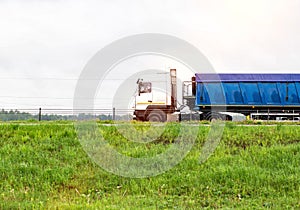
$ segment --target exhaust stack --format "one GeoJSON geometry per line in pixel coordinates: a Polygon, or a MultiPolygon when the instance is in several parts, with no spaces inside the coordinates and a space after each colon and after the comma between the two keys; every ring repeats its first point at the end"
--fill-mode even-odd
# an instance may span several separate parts
{"type": "Polygon", "coordinates": [[[171,106],[175,109],[177,106],[177,82],[176,69],[170,69],[171,86],[171,106]]]}

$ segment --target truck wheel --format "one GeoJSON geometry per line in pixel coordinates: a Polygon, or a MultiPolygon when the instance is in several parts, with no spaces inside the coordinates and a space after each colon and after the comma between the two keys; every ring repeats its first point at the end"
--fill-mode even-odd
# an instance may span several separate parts
{"type": "Polygon", "coordinates": [[[224,120],[224,117],[221,115],[217,113],[212,112],[208,112],[205,116],[205,120],[211,121],[216,120],[224,120]]]}
{"type": "Polygon", "coordinates": [[[165,122],[167,117],[166,118],[166,113],[158,109],[154,109],[156,110],[152,110],[148,116],[148,121],[153,122],[165,122]]]}

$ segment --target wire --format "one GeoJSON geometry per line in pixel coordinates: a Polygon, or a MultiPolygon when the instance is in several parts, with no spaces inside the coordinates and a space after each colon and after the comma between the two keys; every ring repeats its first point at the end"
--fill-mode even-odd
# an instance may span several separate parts
{"type": "MultiPolygon", "coordinates": [[[[47,77],[0,77],[0,80],[38,80],[54,80],[59,81],[57,80],[64,81],[100,81],[98,82],[103,81],[136,81],[136,79],[121,79],[117,78],[107,79],[105,78],[104,80],[97,78],[65,78],[47,77]]],[[[158,83],[163,83],[167,81],[165,81],[155,80],[151,80],[151,82],[158,83]]]]}
{"type": "MultiPolygon", "coordinates": [[[[83,80],[91,80],[98,81],[96,80],[100,81],[100,79],[92,78],[64,78],[48,77],[0,77],[0,80],[65,80],[63,81],[68,80],[74,81],[83,80]]],[[[119,81],[126,80],[124,79],[106,79],[104,80],[110,80],[108,81],[114,80],[119,81]]]]}
{"type": "Polygon", "coordinates": [[[40,97],[24,96],[0,96],[0,98],[8,98],[25,99],[55,99],[59,100],[61,99],[66,100],[83,99],[88,99],[101,100],[105,100],[114,99],[112,98],[106,98],[100,97],[102,98],[97,98],[81,97],[77,98],[71,97],[46,97],[42,96],[40,97]]]}

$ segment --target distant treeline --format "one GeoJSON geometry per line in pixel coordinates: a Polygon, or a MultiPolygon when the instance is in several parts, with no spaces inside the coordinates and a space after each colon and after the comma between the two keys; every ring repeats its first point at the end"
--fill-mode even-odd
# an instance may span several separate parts
{"type": "MultiPolygon", "coordinates": [[[[93,115],[95,114],[89,114],[81,113],[77,115],[64,115],[57,113],[59,114],[48,114],[44,113],[46,114],[41,114],[41,120],[49,121],[54,120],[90,120],[94,119],[105,120],[113,120],[113,116],[111,115],[99,114],[93,115]]],[[[9,111],[2,109],[0,112],[0,121],[5,121],[26,120],[39,120],[39,113],[35,114],[33,114],[26,112],[22,112],[18,110],[9,110],[9,111]]],[[[125,120],[132,119],[132,115],[125,115],[119,116],[121,115],[116,115],[114,120],[125,120]]]]}

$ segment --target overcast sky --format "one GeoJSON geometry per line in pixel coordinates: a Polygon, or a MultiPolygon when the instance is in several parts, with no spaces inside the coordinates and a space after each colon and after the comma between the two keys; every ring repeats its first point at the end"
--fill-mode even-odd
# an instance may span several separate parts
{"type": "MultiPolygon", "coordinates": [[[[185,40],[197,47],[209,60],[218,73],[258,73],[265,72],[288,73],[300,73],[300,1],[296,0],[163,0],[31,0],[24,1],[6,0],[0,0],[0,108],[72,108],[73,104],[72,100],[77,79],[85,65],[94,54],[103,47],[118,39],[135,34],[146,33],[158,33],[169,34],[185,40]]],[[[161,66],[169,65],[164,62],[161,66]]]]}

